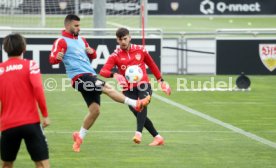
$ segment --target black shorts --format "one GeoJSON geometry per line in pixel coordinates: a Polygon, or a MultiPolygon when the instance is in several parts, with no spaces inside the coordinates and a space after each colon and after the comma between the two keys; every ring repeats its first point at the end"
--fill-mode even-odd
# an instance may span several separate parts
{"type": "Polygon", "coordinates": [[[17,127],[6,130],[2,132],[0,145],[1,155],[1,159],[4,161],[8,162],[12,162],[16,160],[16,157],[19,150],[21,144],[21,140],[24,139],[27,149],[33,161],[40,161],[44,160],[49,159],[49,155],[47,141],[44,135],[43,134],[41,127],[39,123],[35,123],[37,124],[30,124],[17,127]]]}
{"type": "Polygon", "coordinates": [[[73,85],[73,87],[81,93],[88,107],[94,102],[100,105],[100,96],[102,92],[102,88],[105,84],[105,82],[104,81],[99,79],[91,74],[83,74],[82,76],[77,79],[73,85]]]}
{"type": "Polygon", "coordinates": [[[152,95],[152,91],[151,86],[149,83],[142,83],[142,84],[136,87],[132,88],[129,90],[123,91],[123,94],[128,97],[132,99],[133,99],[137,100],[138,98],[142,99],[146,97],[148,95],[152,95]]]}

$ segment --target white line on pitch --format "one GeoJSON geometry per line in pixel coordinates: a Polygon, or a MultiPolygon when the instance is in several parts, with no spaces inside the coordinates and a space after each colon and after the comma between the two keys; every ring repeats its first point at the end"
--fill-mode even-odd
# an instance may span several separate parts
{"type": "MultiPolygon", "coordinates": [[[[163,130],[157,132],[168,133],[234,133],[230,131],[191,131],[187,130],[187,131],[182,130],[174,131],[166,130],[162,131],[163,130]]],[[[135,131],[115,131],[117,130],[113,131],[98,131],[94,130],[90,132],[95,133],[132,133],[135,131]]],[[[44,132],[46,133],[53,134],[70,134],[73,132],[71,131],[49,131],[45,130],[44,132]]]]}
{"type": "Polygon", "coordinates": [[[173,101],[169,99],[163,97],[156,94],[153,94],[153,97],[157,98],[159,100],[171,105],[179,108],[185,111],[202,118],[226,128],[235,132],[243,135],[254,140],[267,145],[273,148],[276,148],[276,143],[266,139],[258,136],[254,134],[241,129],[232,125],[221,121],[217,119],[203,113],[193,109],[186,106],[173,101]]]}

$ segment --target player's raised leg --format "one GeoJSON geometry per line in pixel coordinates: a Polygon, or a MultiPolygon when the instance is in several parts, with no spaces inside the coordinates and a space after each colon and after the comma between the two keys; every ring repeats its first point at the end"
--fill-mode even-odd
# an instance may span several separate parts
{"type": "Polygon", "coordinates": [[[147,96],[143,99],[136,100],[132,99],[129,98],[125,96],[121,93],[112,88],[113,87],[106,83],[103,87],[102,89],[103,93],[104,93],[114,100],[115,101],[126,104],[133,107],[139,112],[143,109],[143,107],[147,106],[149,103],[151,98],[150,95],[147,96]]]}

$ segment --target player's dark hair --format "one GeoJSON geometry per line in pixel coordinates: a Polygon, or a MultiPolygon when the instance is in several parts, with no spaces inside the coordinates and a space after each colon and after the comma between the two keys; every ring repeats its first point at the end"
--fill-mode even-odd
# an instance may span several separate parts
{"type": "Polygon", "coordinates": [[[129,30],[125,28],[119,28],[116,32],[116,37],[121,38],[127,35],[129,35],[129,30]]]}
{"type": "Polygon", "coordinates": [[[69,14],[65,17],[64,24],[65,25],[70,22],[74,20],[76,21],[80,21],[80,19],[77,15],[71,14],[69,14]]]}
{"type": "Polygon", "coordinates": [[[13,34],[10,34],[6,36],[3,40],[3,44],[5,52],[7,52],[8,56],[11,57],[16,56],[20,56],[26,49],[26,42],[25,38],[21,35],[17,33],[13,34]]]}

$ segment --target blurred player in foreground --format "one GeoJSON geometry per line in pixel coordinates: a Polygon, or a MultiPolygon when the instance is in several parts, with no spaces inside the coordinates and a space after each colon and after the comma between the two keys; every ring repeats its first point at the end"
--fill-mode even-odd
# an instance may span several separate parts
{"type": "MultiPolygon", "coordinates": [[[[107,78],[114,77],[123,88],[124,89],[123,94],[133,99],[139,100],[144,98],[148,95],[152,95],[152,91],[148,76],[146,70],[146,65],[148,66],[161,86],[162,90],[168,95],[172,94],[169,86],[165,83],[157,66],[148,52],[144,47],[135,44],[131,44],[131,37],[128,29],[124,28],[119,28],[116,33],[117,42],[120,46],[110,55],[107,61],[101,70],[100,75],[107,78]],[[126,68],[131,65],[139,65],[143,72],[143,77],[139,83],[129,83],[124,76],[126,68]],[[115,65],[118,69],[118,73],[114,73],[111,71],[115,65]]],[[[140,144],[142,139],[142,135],[143,127],[147,129],[154,138],[153,142],[148,145],[152,146],[158,146],[164,144],[164,139],[157,131],[154,126],[152,122],[147,116],[147,110],[146,106],[140,113],[130,105],[129,108],[137,118],[137,129],[133,138],[133,140],[136,144],[140,144]]]]}
{"type": "Polygon", "coordinates": [[[127,97],[115,90],[109,85],[102,80],[98,79],[95,71],[91,66],[90,59],[96,59],[96,53],[94,49],[90,47],[88,43],[85,38],[79,36],[80,26],[80,18],[75,15],[71,14],[67,15],[64,21],[65,30],[62,31],[62,37],[57,39],[54,43],[52,49],[49,59],[51,64],[57,64],[63,61],[66,71],[67,75],[72,79],[72,86],[79,91],[82,95],[88,107],[89,111],[85,118],[81,128],[79,132],[74,132],[73,135],[74,144],[73,145],[73,149],[76,153],[80,151],[80,145],[82,144],[83,140],[91,126],[93,125],[99,115],[100,111],[100,96],[102,92],[117,102],[124,103],[133,107],[140,111],[148,104],[150,100],[150,96],[145,97],[144,99],[138,100],[131,99],[127,97]]]}
{"type": "Polygon", "coordinates": [[[10,34],[4,38],[3,43],[4,49],[7,53],[9,58],[8,60],[0,64],[0,131],[2,132],[1,139],[1,159],[3,162],[3,168],[12,168],[21,144],[22,139],[24,139],[27,149],[32,159],[35,163],[36,168],[50,168],[49,159],[48,146],[44,135],[40,125],[40,118],[37,107],[37,103],[43,117],[42,126],[45,127],[49,125],[48,113],[45,98],[42,82],[39,66],[34,61],[23,59],[23,54],[26,50],[26,43],[24,38],[19,34],[10,34]]]}

